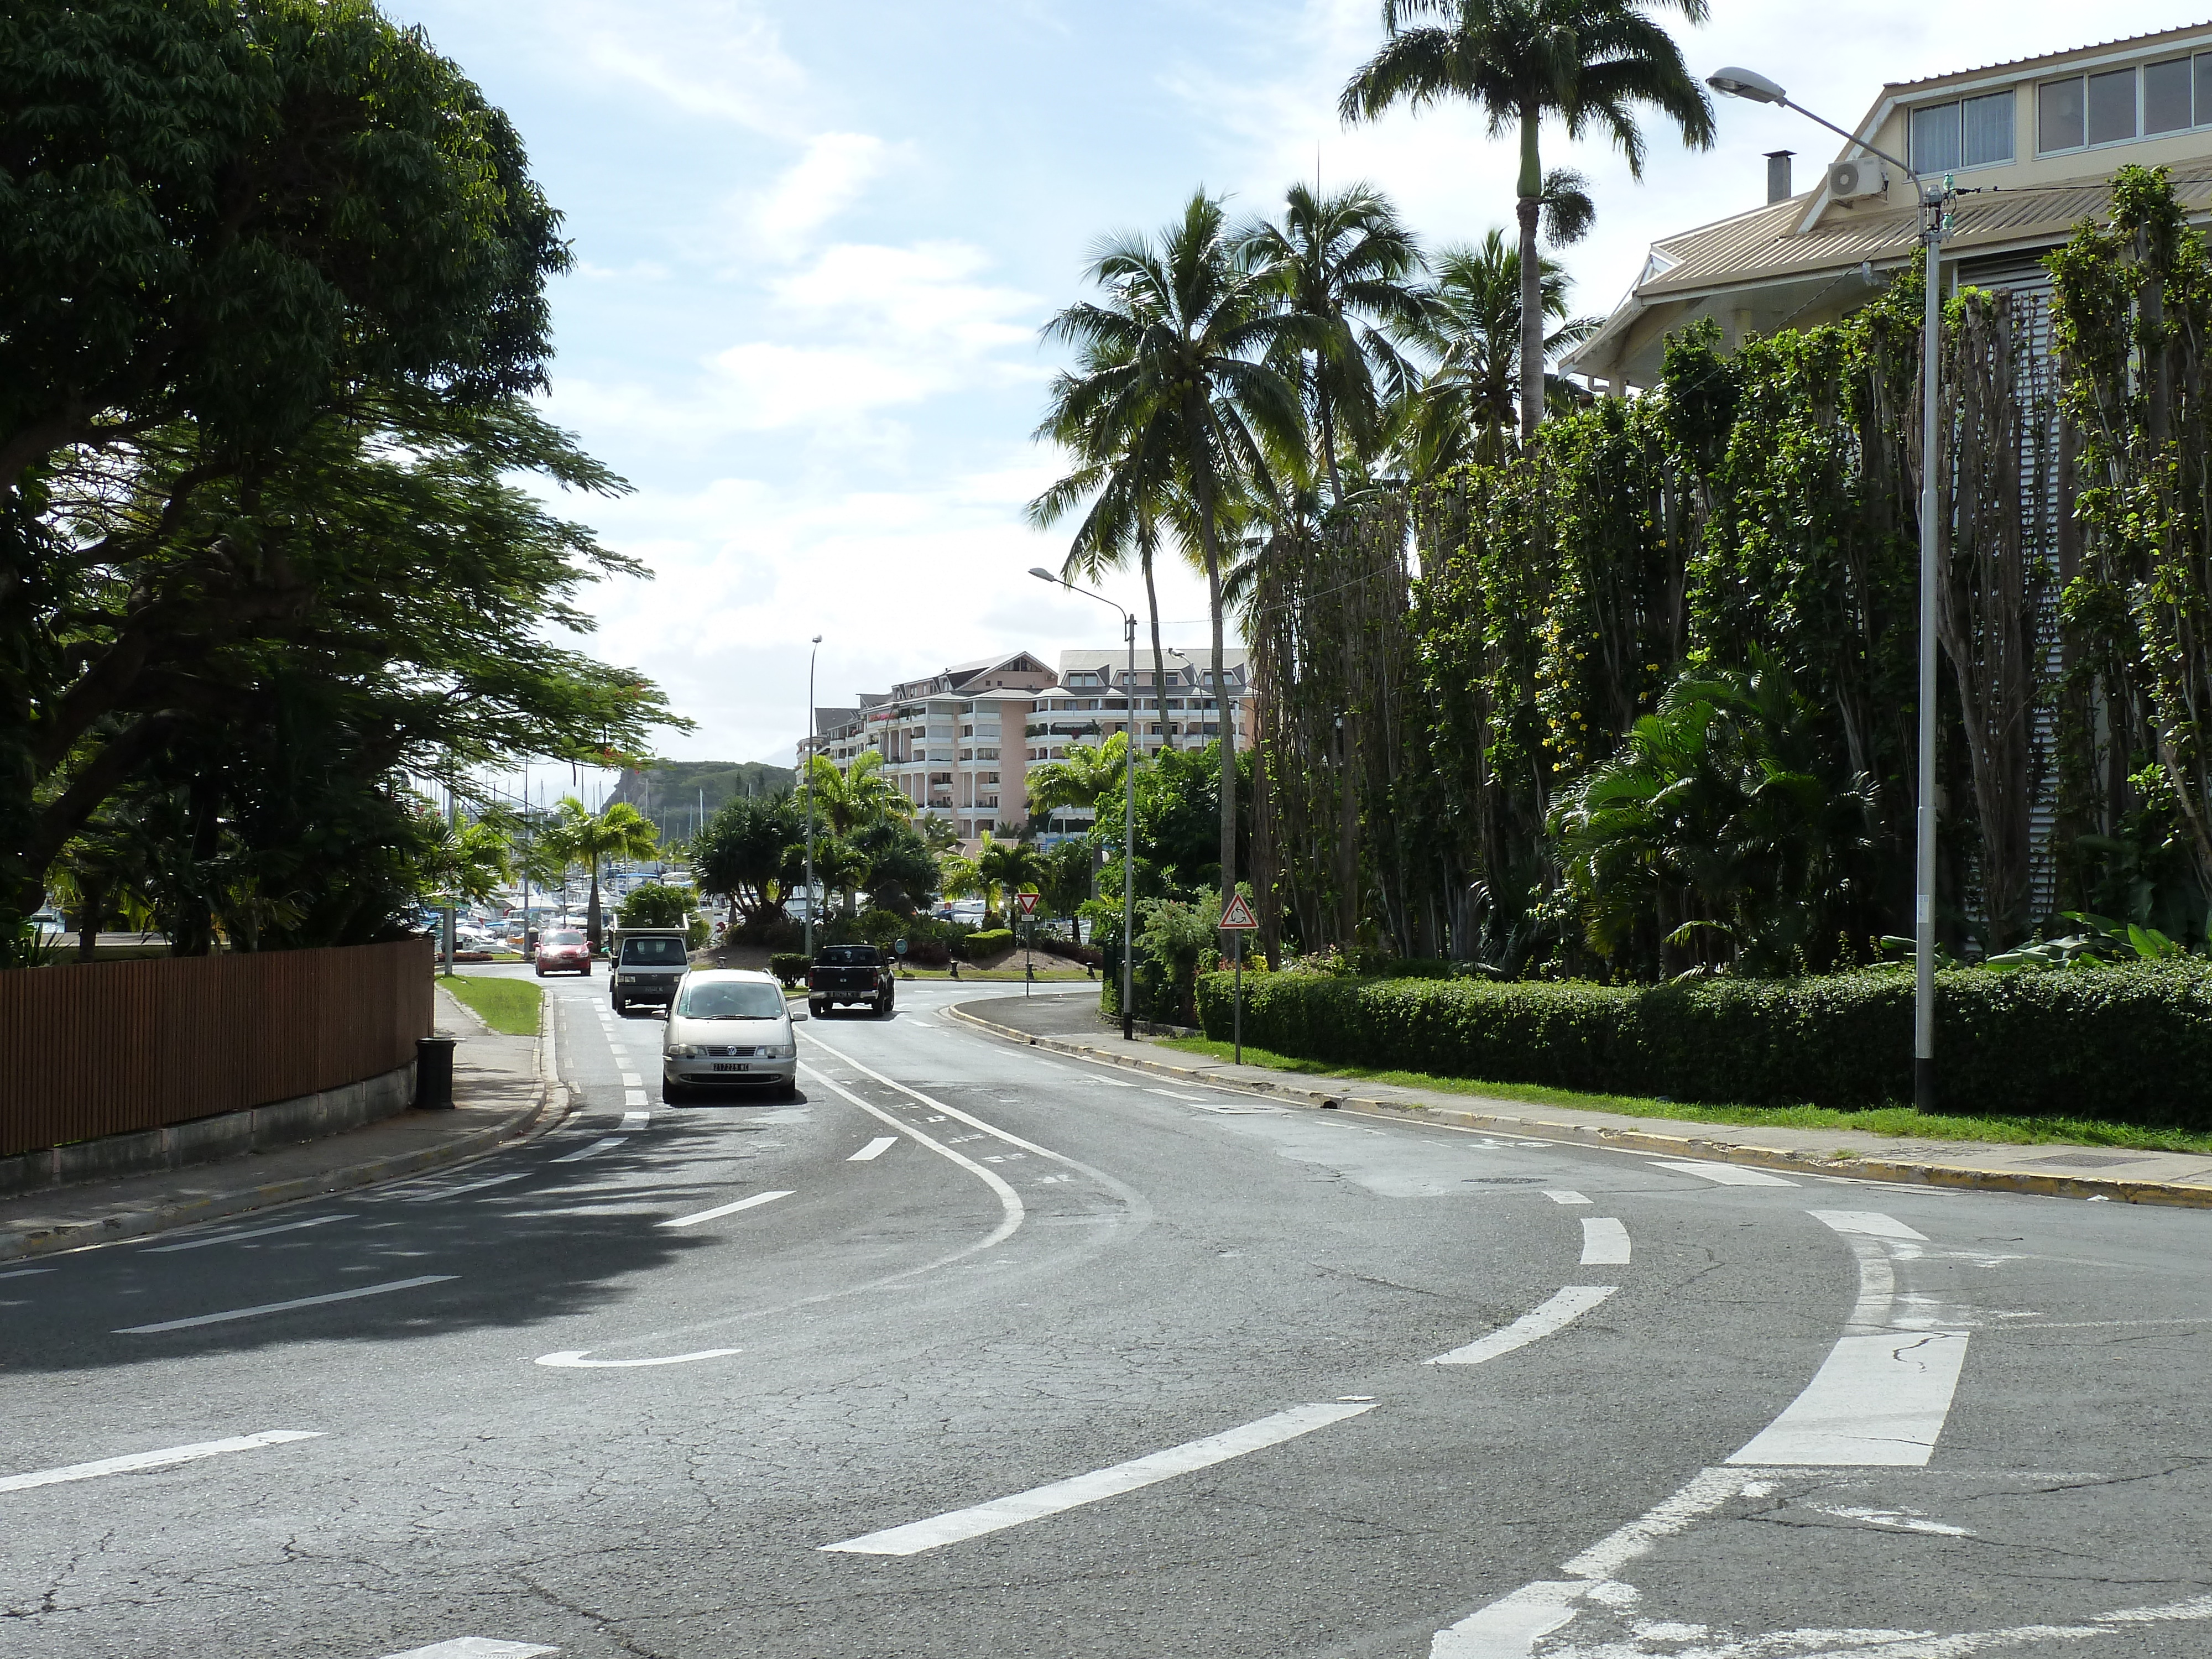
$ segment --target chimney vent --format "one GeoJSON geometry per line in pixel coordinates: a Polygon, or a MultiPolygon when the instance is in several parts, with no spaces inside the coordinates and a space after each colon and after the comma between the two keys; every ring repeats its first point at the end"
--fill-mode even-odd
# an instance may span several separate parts
{"type": "Polygon", "coordinates": [[[1767,167],[1767,185],[1766,201],[1771,204],[1788,199],[1794,194],[1791,179],[1791,160],[1794,151],[1782,149],[1766,153],[1767,167]]]}

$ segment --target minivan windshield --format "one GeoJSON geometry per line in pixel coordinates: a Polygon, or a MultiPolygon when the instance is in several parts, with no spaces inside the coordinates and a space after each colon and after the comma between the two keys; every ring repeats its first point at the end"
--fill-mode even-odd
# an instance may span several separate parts
{"type": "Polygon", "coordinates": [[[757,981],[707,980],[690,981],[679,997],[675,1012],[678,1017],[704,1019],[763,1019],[780,1018],[787,1011],[781,992],[774,985],[757,981]]]}
{"type": "Polygon", "coordinates": [[[624,964],[668,966],[682,965],[686,960],[684,941],[672,938],[646,938],[628,940],[623,944],[621,959],[624,964]]]}

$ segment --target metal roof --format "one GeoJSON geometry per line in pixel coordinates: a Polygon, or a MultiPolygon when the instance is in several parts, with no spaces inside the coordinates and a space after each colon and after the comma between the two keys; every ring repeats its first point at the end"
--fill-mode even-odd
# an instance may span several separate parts
{"type": "Polygon", "coordinates": [[[2122,37],[2050,53],[2034,55],[1909,81],[1885,82],[1885,93],[1896,94],[1929,89],[2004,70],[2059,66],[2111,51],[2146,46],[2169,39],[2177,40],[2212,28],[2212,22],[2198,22],[2128,37],[2122,37]]]}

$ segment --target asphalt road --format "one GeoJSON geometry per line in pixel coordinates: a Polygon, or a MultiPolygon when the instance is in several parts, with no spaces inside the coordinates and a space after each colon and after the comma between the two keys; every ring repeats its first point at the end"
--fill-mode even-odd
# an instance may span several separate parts
{"type": "Polygon", "coordinates": [[[952,1026],[939,1009],[983,988],[906,986],[896,1016],[803,1024],[801,1101],[659,1105],[656,1020],[611,1018],[603,980],[547,982],[581,1110],[549,1137],[433,1178],[0,1270],[0,1656],[605,1656],[975,1659],[976,1656],[1402,1656],[1411,1659],[1956,1659],[1993,1653],[2212,1656],[2209,1217],[2189,1212],[1806,1179],[1303,1110],[1040,1055],[952,1026]]]}

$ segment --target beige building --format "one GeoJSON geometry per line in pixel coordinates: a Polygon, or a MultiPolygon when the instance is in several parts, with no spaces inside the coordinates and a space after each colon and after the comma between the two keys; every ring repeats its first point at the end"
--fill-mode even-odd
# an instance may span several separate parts
{"type": "Polygon", "coordinates": [[[1792,191],[1788,151],[1771,155],[1767,204],[1652,244],[1636,283],[1600,331],[1565,360],[1565,369],[1616,395],[1656,382],[1665,337],[1700,319],[1717,321],[1729,341],[1833,319],[1861,307],[1916,254],[1920,217],[1911,179],[1862,146],[1887,151],[1932,181],[1950,175],[1960,192],[1943,251],[1945,285],[2047,290],[2039,258],[2066,240],[2075,223],[2108,210],[2110,174],[2129,164],[2171,167],[2179,198],[2197,219],[2212,210],[2212,23],[1887,86],[1809,191],[1792,191]]]}

